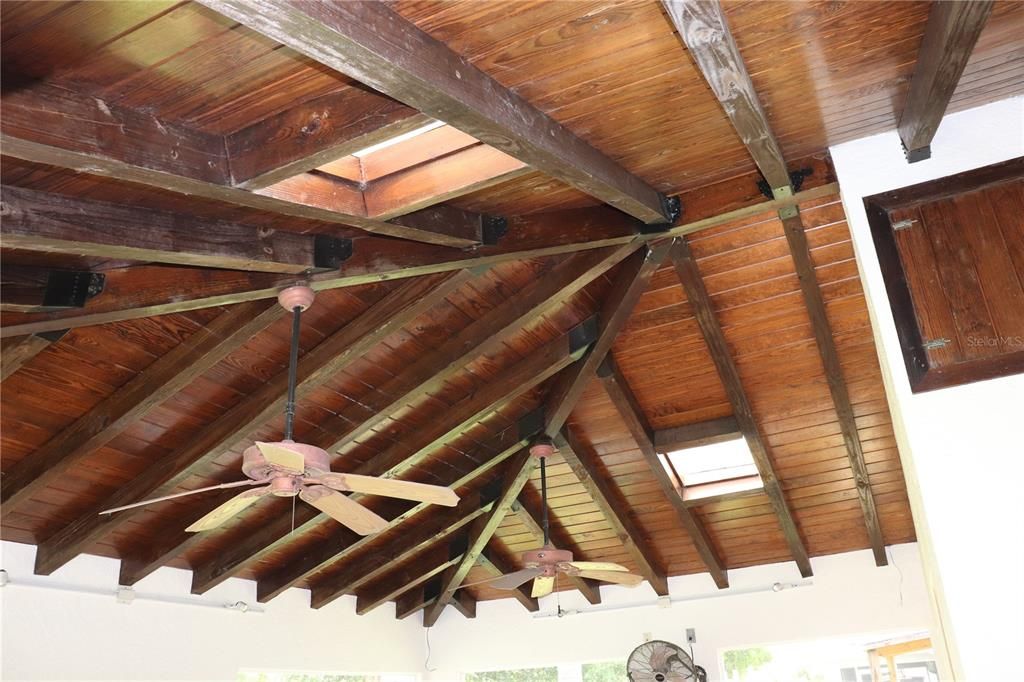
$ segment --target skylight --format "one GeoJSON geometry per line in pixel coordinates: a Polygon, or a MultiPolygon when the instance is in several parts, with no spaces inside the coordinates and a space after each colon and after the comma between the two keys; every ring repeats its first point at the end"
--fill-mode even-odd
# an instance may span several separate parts
{"type": "Polygon", "coordinates": [[[430,131],[441,127],[445,125],[442,121],[435,120],[425,125],[388,139],[355,152],[351,155],[358,158],[362,158],[372,153],[416,137],[430,131]]]}
{"type": "Polygon", "coordinates": [[[730,440],[676,451],[662,455],[666,468],[673,476],[681,489],[728,481],[757,477],[758,472],[751,453],[745,439],[738,438],[730,440]]]}

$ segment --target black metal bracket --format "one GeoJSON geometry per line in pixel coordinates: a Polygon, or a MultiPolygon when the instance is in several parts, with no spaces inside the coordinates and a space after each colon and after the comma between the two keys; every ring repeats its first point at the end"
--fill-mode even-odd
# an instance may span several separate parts
{"type": "Polygon", "coordinates": [[[527,441],[543,431],[545,427],[545,413],[543,407],[539,407],[520,417],[517,423],[520,441],[527,441]]]}
{"type": "Polygon", "coordinates": [[[508,229],[508,220],[504,216],[484,214],[481,217],[481,241],[483,245],[488,246],[496,245],[507,233],[508,229]]]}
{"type": "Polygon", "coordinates": [[[340,268],[341,264],[352,256],[353,250],[352,240],[347,238],[336,238],[325,235],[315,235],[313,249],[313,265],[315,269],[335,270],[340,268]]]}
{"type": "Polygon", "coordinates": [[[911,150],[906,147],[905,143],[901,139],[901,146],[905,155],[906,159],[908,163],[914,163],[931,158],[931,154],[930,145],[926,145],[920,148],[911,150]]]}
{"type": "Polygon", "coordinates": [[[669,219],[665,222],[649,224],[640,222],[637,229],[638,234],[657,234],[666,232],[674,226],[682,214],[683,208],[681,200],[678,196],[669,197],[661,195],[662,211],[669,219]]]}
{"type": "Polygon", "coordinates": [[[48,276],[46,288],[43,297],[43,307],[64,308],[78,308],[83,307],[86,301],[102,293],[105,285],[105,276],[101,273],[95,273],[80,271],[51,271],[48,276]]]}
{"type": "MultiPolygon", "coordinates": [[[[805,179],[813,174],[813,168],[808,167],[789,172],[790,183],[794,194],[800,191],[805,179]]],[[[769,199],[774,199],[773,189],[767,181],[763,177],[757,182],[757,186],[761,193],[769,199]]]]}
{"type": "Polygon", "coordinates": [[[592,344],[597,340],[598,332],[598,320],[596,314],[572,328],[569,332],[570,353],[574,353],[592,344]]]}
{"type": "Polygon", "coordinates": [[[35,335],[52,343],[57,342],[71,330],[69,329],[59,329],[61,330],[56,330],[44,332],[37,332],[35,335]]]}

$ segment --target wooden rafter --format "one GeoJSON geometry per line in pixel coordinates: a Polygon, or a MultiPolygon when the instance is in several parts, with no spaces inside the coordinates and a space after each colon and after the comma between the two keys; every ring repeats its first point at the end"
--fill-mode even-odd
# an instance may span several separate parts
{"type": "Polygon", "coordinates": [[[654,445],[659,452],[666,452],[716,443],[743,437],[735,417],[730,416],[717,419],[654,431],[654,445]]]}
{"type": "Polygon", "coordinates": [[[501,491],[491,512],[477,520],[470,529],[466,551],[451,571],[445,574],[440,593],[436,601],[425,610],[423,622],[425,627],[432,626],[449,603],[508,512],[511,508],[536,465],[536,460],[526,449],[507,463],[501,491]]]}
{"type": "Polygon", "coordinates": [[[15,337],[4,339],[0,355],[0,381],[6,380],[10,376],[16,372],[33,358],[63,336],[67,330],[59,330],[53,332],[15,337]]]}
{"type": "MultiPolygon", "coordinates": [[[[543,542],[544,534],[539,512],[529,498],[528,491],[524,489],[511,511],[519,522],[524,526],[540,547],[543,542]]],[[[549,522],[550,541],[557,547],[572,552],[575,560],[584,560],[583,554],[566,530],[559,524],[549,522]]],[[[569,576],[567,580],[592,604],[601,603],[600,583],[577,576],[569,576]]],[[[519,569],[513,568],[507,573],[519,569]]]]}
{"type": "Polygon", "coordinates": [[[285,311],[279,306],[262,302],[250,302],[227,310],[137,375],[30,455],[20,460],[3,474],[0,490],[4,508],[7,513],[58,478],[86,456],[107,444],[151,409],[162,403],[283,316],[285,311]]]}
{"type": "Polygon", "coordinates": [[[967,0],[958,2],[936,2],[932,4],[905,105],[898,122],[898,131],[909,162],[930,158],[930,145],[989,15],[996,3],[991,0],[967,0]]]}
{"type": "Polygon", "coordinates": [[[703,525],[694,512],[685,505],[679,492],[664,467],[654,446],[653,434],[634,395],[612,359],[608,357],[597,371],[606,392],[637,444],[651,472],[675,511],[680,523],[689,536],[716,585],[720,588],[729,587],[726,569],[703,525]]]}
{"type": "Polygon", "coordinates": [[[205,5],[325,65],[452,126],[647,223],[671,222],[670,211],[664,196],[505,87],[385,5],[377,2],[301,3],[273,0],[202,0],[205,5]]]}
{"type": "MultiPolygon", "coordinates": [[[[453,405],[446,416],[450,421],[438,421],[380,453],[366,464],[356,469],[355,474],[396,477],[404,474],[419,464],[445,443],[457,437],[576,360],[585,350],[585,346],[574,349],[566,335],[547,344],[503,373],[471,396],[453,405]],[[418,444],[411,451],[408,442],[418,444]]],[[[232,575],[237,570],[262,556],[291,535],[290,529],[267,526],[240,545],[196,567],[193,573],[193,593],[202,593],[232,575]]],[[[286,566],[275,575],[275,584],[271,587],[268,581],[263,581],[258,596],[268,599],[309,574],[308,565],[313,557],[322,560],[313,568],[318,569],[332,558],[331,549],[339,543],[329,540],[323,544],[327,557],[323,557],[319,548],[304,555],[301,572],[287,573],[290,567],[286,566]]],[[[299,530],[308,528],[325,518],[314,511],[305,511],[295,516],[295,527],[299,530]]],[[[333,537],[342,542],[352,534],[346,529],[339,527],[334,529],[333,537]]],[[[353,494],[351,499],[363,499],[363,495],[353,494]]]]}
{"type": "Polygon", "coordinates": [[[684,238],[677,242],[671,254],[673,263],[733,409],[734,415],[743,433],[774,511],[793,557],[803,577],[809,577],[812,572],[806,548],[776,475],[733,358],[697,265],[684,238]]]}
{"type": "MultiPolygon", "coordinates": [[[[47,575],[76,556],[93,543],[138,513],[138,509],[100,517],[99,511],[169,492],[188,477],[191,467],[220,455],[279,414],[288,383],[288,371],[283,370],[211,424],[188,445],[157,461],[131,482],[40,543],[36,557],[36,573],[47,575]]],[[[300,360],[298,371],[299,383],[296,395],[299,399],[352,363],[373,346],[434,305],[471,277],[472,273],[465,273],[410,281],[397,287],[352,322],[322,341],[300,360]]]]}
{"type": "MultiPolygon", "coordinates": [[[[493,537],[492,544],[485,547],[478,559],[478,564],[495,577],[509,574],[516,571],[519,567],[510,562],[493,548],[493,537]]],[[[529,583],[510,591],[511,596],[517,600],[527,611],[534,612],[539,611],[539,604],[537,599],[531,596],[531,588],[529,583]]],[[[597,602],[590,602],[595,604],[601,600],[595,584],[590,592],[597,592],[597,602]]],[[[455,602],[459,599],[461,592],[465,594],[466,590],[461,590],[456,595],[455,602]]]]}
{"type": "Polygon", "coordinates": [[[416,560],[398,568],[386,576],[362,588],[357,594],[356,611],[357,615],[363,615],[406,592],[414,589],[435,577],[444,573],[462,560],[462,554],[452,550],[447,543],[439,543],[416,560]]]}
{"type": "Polygon", "coordinates": [[[615,533],[617,538],[636,563],[640,572],[658,595],[668,595],[667,577],[653,548],[623,501],[621,493],[612,486],[605,473],[599,466],[596,458],[579,442],[567,427],[555,439],[555,444],[560,454],[602,513],[615,533]]]}

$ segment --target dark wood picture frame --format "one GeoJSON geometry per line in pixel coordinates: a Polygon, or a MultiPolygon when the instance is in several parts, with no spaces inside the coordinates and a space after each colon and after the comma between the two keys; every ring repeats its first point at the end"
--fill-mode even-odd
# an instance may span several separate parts
{"type": "Polygon", "coordinates": [[[930,361],[927,345],[922,332],[906,270],[896,240],[892,212],[912,206],[955,197],[990,186],[1024,178],[1024,156],[1003,162],[927,182],[865,197],[864,203],[873,239],[912,391],[917,393],[1024,372],[1024,349],[987,358],[937,367],[930,361]]]}

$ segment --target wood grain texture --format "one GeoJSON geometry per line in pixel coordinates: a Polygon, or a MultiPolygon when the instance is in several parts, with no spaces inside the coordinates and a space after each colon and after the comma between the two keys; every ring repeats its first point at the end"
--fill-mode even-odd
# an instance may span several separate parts
{"type": "Polygon", "coordinates": [[[654,444],[658,452],[666,453],[671,451],[717,443],[743,437],[735,417],[730,416],[707,421],[654,431],[654,444]]]}
{"type": "Polygon", "coordinates": [[[447,123],[549,175],[556,177],[647,223],[666,222],[667,215],[660,193],[590,146],[473,65],[381,3],[358,2],[315,5],[274,1],[210,0],[203,4],[331,68],[337,70],[437,119],[447,123]]]}
{"type": "MultiPolygon", "coordinates": [[[[16,372],[33,358],[50,346],[53,341],[47,337],[32,334],[25,336],[5,339],[0,353],[3,357],[0,361],[0,381],[4,380],[16,372]]],[[[58,334],[58,338],[63,334],[58,334]]]]}

